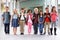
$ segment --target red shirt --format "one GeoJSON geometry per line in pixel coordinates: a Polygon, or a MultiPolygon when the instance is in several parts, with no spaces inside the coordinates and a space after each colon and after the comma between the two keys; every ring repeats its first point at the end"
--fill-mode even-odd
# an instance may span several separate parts
{"type": "Polygon", "coordinates": [[[46,16],[45,22],[50,22],[49,18],[47,17],[46,16]]]}
{"type": "Polygon", "coordinates": [[[52,11],[51,16],[51,21],[56,21],[57,19],[57,15],[58,17],[57,13],[53,13],[52,11]]]}
{"type": "Polygon", "coordinates": [[[50,13],[46,14],[46,13],[43,14],[47,17],[45,17],[45,22],[50,22],[51,21],[50,17],[50,13]]]}

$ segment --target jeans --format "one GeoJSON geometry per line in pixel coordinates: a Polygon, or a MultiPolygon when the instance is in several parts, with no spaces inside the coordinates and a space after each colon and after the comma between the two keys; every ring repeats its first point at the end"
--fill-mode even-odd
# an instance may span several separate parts
{"type": "Polygon", "coordinates": [[[38,23],[34,23],[36,24],[33,24],[34,28],[34,34],[37,34],[38,32],[38,23]]]}
{"type": "Polygon", "coordinates": [[[51,22],[51,28],[54,28],[52,27],[56,28],[56,22],[51,22]]]}
{"type": "Polygon", "coordinates": [[[10,26],[9,22],[8,24],[4,24],[5,27],[4,28],[5,33],[8,34],[9,34],[10,30],[9,24],[10,26]]]}
{"type": "Polygon", "coordinates": [[[44,24],[43,23],[41,24],[39,24],[39,30],[41,34],[43,32],[44,24]]]}

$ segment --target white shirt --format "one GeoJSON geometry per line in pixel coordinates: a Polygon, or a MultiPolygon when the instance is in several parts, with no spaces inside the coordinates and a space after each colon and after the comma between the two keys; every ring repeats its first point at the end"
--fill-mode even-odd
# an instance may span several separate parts
{"type": "Polygon", "coordinates": [[[30,17],[30,14],[29,17],[28,22],[32,23],[32,21],[30,17]]]}
{"type": "Polygon", "coordinates": [[[13,19],[17,19],[18,17],[15,13],[13,16],[13,19]]]}
{"type": "Polygon", "coordinates": [[[24,16],[22,12],[21,15],[21,20],[24,20],[24,16]]]}

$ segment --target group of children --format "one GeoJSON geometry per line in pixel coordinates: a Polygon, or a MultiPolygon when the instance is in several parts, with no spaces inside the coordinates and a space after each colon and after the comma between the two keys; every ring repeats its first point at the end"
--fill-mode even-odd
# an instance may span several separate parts
{"type": "Polygon", "coordinates": [[[56,25],[57,17],[58,17],[57,13],[56,8],[57,7],[53,6],[51,12],[50,14],[49,11],[48,7],[45,8],[46,12],[44,14],[42,10],[39,11],[37,7],[36,9],[35,7],[34,12],[33,14],[31,9],[28,10],[26,14],[25,13],[24,7],[23,9],[22,7],[19,15],[16,9],[13,10],[13,15],[10,15],[10,12],[8,11],[9,9],[10,8],[6,6],[6,10],[3,14],[2,17],[4,24],[5,29],[4,27],[5,34],[9,34],[10,30],[9,24],[10,26],[10,20],[12,23],[11,24],[13,28],[14,35],[16,35],[17,30],[17,26],[18,28],[20,24],[20,29],[21,35],[24,35],[24,29],[25,23],[28,27],[28,33],[30,34],[32,30],[31,31],[32,27],[33,24],[34,34],[38,34],[38,27],[39,29],[40,35],[44,35],[43,34],[45,35],[46,34],[46,30],[48,26],[48,34],[51,35],[49,34],[53,35],[52,30],[53,32],[53,26],[54,28],[54,35],[56,35],[56,29],[57,31],[56,25]],[[44,31],[43,33],[43,29],[44,27],[44,31]],[[51,23],[51,28],[50,26],[51,23]],[[47,25],[47,26],[46,27],[46,25],[47,25]]]}

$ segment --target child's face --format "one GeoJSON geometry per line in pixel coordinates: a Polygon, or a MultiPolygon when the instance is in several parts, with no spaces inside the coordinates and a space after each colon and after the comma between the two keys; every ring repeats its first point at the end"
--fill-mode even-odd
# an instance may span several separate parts
{"type": "Polygon", "coordinates": [[[35,13],[39,13],[38,12],[37,8],[36,10],[34,10],[35,13]]]}
{"type": "Polygon", "coordinates": [[[53,11],[56,11],[56,8],[54,8],[53,11]]]}
{"type": "Polygon", "coordinates": [[[46,9],[46,12],[49,12],[49,9],[46,9]]]}
{"type": "Polygon", "coordinates": [[[41,16],[43,13],[44,12],[40,12],[41,16]]]}
{"type": "Polygon", "coordinates": [[[16,8],[14,11],[15,15],[17,12],[16,8]]]}
{"type": "Polygon", "coordinates": [[[9,8],[6,8],[6,12],[8,12],[9,8]]]}
{"type": "Polygon", "coordinates": [[[29,15],[31,12],[32,11],[29,11],[29,15]]]}
{"type": "Polygon", "coordinates": [[[24,10],[21,10],[21,13],[24,13],[24,10]]]}

